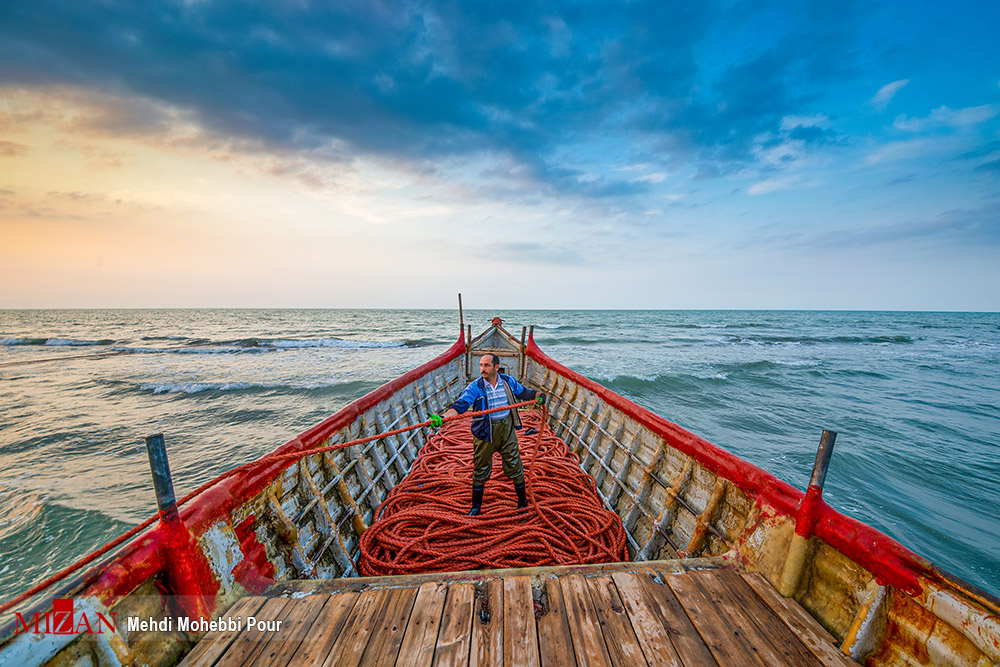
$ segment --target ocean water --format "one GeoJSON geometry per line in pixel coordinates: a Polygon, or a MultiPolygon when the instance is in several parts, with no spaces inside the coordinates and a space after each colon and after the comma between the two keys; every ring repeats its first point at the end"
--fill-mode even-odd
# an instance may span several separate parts
{"type": "MultiPolygon", "coordinates": [[[[518,337],[522,325],[535,325],[536,341],[550,356],[798,487],[806,487],[822,428],[839,432],[823,496],[832,506],[881,530],[944,569],[998,596],[1000,589],[1000,313],[958,313],[728,311],[466,311],[466,320],[477,334],[498,314],[518,337]]],[[[263,455],[370,390],[441,353],[458,337],[458,312],[427,310],[59,310],[55,311],[0,311],[0,600],[7,599],[121,533],[156,511],[143,440],[151,432],[164,431],[178,497],[220,472],[263,455]]]]}

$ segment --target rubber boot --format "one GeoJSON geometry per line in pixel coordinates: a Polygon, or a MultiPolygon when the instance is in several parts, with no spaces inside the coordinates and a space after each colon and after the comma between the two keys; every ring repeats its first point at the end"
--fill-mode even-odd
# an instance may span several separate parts
{"type": "Polygon", "coordinates": [[[518,510],[523,510],[527,508],[527,502],[526,493],[525,482],[523,482],[514,486],[517,496],[518,500],[517,507],[518,510]]]}
{"type": "Polygon", "coordinates": [[[474,484],[472,488],[472,507],[467,516],[475,516],[481,514],[481,508],[484,492],[485,485],[476,485],[474,484]]]}

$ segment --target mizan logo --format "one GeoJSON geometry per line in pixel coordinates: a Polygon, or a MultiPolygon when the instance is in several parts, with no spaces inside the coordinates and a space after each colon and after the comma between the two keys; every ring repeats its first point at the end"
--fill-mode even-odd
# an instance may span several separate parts
{"type": "Polygon", "coordinates": [[[115,626],[117,612],[110,612],[110,619],[100,612],[81,610],[75,613],[73,599],[54,599],[52,612],[34,613],[31,618],[26,620],[20,612],[15,612],[15,634],[22,633],[63,635],[92,634],[103,634],[106,629],[113,633],[117,630],[115,626]]]}

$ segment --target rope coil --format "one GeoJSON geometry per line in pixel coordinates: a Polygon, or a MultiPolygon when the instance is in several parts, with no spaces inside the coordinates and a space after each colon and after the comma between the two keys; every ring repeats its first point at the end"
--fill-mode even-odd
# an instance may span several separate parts
{"type": "MultiPolygon", "coordinates": [[[[545,423],[544,415],[529,411],[521,416],[524,426],[538,428],[537,438],[521,436],[519,445],[525,472],[529,506],[527,513],[518,513],[512,482],[502,477],[486,484],[482,515],[467,517],[471,488],[473,440],[468,428],[458,424],[447,424],[425,444],[407,476],[392,489],[377,512],[378,520],[361,535],[358,573],[367,576],[626,561],[625,533],[619,516],[603,508],[593,480],[580,469],[579,460],[545,423]]],[[[500,463],[500,453],[495,453],[494,468],[500,463]]]]}

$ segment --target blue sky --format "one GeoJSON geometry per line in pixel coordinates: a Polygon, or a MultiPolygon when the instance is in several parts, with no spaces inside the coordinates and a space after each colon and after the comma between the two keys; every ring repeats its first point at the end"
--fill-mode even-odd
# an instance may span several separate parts
{"type": "Polygon", "coordinates": [[[797,308],[1000,310],[1000,53],[1000,6],[992,2],[925,3],[668,3],[356,3],[111,2],[9,2],[0,7],[0,234],[0,307],[191,306],[450,307],[461,290],[469,307],[797,308]]]}

